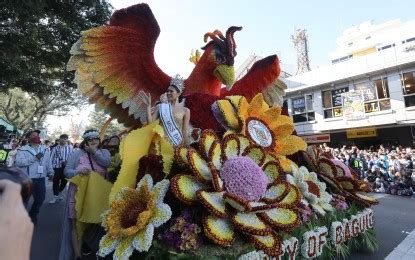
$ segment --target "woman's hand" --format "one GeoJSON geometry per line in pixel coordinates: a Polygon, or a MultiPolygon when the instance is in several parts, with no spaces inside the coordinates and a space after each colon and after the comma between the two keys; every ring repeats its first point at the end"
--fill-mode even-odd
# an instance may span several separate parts
{"type": "Polygon", "coordinates": [[[151,98],[151,94],[149,93],[148,92],[148,96],[145,92],[141,91],[139,92],[139,96],[142,101],[147,107],[147,109],[151,109],[151,103],[152,105],[151,98]]]}
{"type": "Polygon", "coordinates": [[[91,170],[86,168],[84,168],[78,171],[78,173],[79,175],[86,176],[90,174],[91,172],[91,170]]]}
{"type": "Polygon", "coordinates": [[[85,151],[86,151],[91,154],[94,155],[98,149],[98,144],[94,145],[90,144],[92,145],[85,146],[85,151]]]}

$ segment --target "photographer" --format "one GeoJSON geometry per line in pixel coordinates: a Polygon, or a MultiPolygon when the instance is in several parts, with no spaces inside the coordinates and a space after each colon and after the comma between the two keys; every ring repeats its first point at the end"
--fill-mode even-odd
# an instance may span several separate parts
{"type": "Polygon", "coordinates": [[[73,150],[72,146],[67,144],[68,139],[68,135],[62,134],[59,138],[59,144],[51,148],[51,160],[54,171],[53,182],[53,190],[54,198],[48,203],[55,203],[62,200],[62,196],[59,196],[60,194],[65,188],[67,182],[64,173],[64,169],[66,165],[67,161],[71,154],[73,150]]]}
{"type": "Polygon", "coordinates": [[[38,132],[34,131],[28,134],[29,139],[28,142],[30,143],[22,147],[18,150],[16,155],[15,166],[23,170],[31,179],[33,183],[33,188],[32,193],[34,200],[33,204],[29,212],[29,215],[35,225],[37,224],[37,216],[45,198],[46,191],[45,178],[47,176],[53,175],[53,169],[51,164],[50,155],[50,151],[44,147],[41,143],[40,137],[38,132]]]}

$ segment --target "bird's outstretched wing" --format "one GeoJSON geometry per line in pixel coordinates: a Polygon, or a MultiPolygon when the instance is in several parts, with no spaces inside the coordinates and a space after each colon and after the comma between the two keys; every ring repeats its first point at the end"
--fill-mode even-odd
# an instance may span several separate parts
{"type": "Polygon", "coordinates": [[[151,10],[147,4],[138,4],[127,8],[116,11],[111,18],[109,24],[85,31],[79,41],[75,43],[71,50],[72,57],[68,63],[68,70],[75,70],[75,81],[82,92],[88,96],[91,101],[103,107],[114,117],[129,127],[139,126],[139,119],[144,114],[145,106],[139,97],[139,91],[143,91],[157,98],[166,90],[171,78],[162,71],[157,65],[154,58],[154,47],[160,32],[159,26],[151,10]]]}
{"type": "Polygon", "coordinates": [[[282,85],[279,81],[278,78],[281,72],[279,60],[277,55],[272,55],[257,61],[251,68],[246,75],[236,82],[235,83],[230,91],[227,91],[224,87],[221,92],[221,97],[236,95],[241,95],[246,97],[249,102],[257,94],[262,92],[267,102],[271,105],[277,103],[282,102],[282,92],[281,89],[282,85]],[[281,100],[275,100],[280,98],[281,100]]]}

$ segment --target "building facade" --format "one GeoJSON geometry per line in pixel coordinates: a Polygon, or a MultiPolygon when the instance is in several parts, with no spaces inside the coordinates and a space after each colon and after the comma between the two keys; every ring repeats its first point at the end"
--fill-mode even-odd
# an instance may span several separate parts
{"type": "Polygon", "coordinates": [[[289,113],[293,117],[298,135],[303,136],[310,143],[326,142],[334,146],[356,144],[362,146],[378,145],[382,143],[401,144],[406,146],[413,145],[415,132],[415,21],[401,23],[398,19],[377,25],[369,22],[348,29],[337,40],[338,49],[331,54],[332,65],[313,70],[306,73],[289,77],[284,81],[288,87],[285,99],[287,101],[289,113]],[[355,92],[361,95],[362,108],[364,115],[355,119],[346,118],[343,112],[344,107],[342,93],[355,92]]]}

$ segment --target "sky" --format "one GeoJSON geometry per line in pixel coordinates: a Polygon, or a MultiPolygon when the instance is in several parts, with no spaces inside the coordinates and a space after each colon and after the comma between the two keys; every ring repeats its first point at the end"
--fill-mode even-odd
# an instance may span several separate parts
{"type": "MultiPolygon", "coordinates": [[[[309,0],[295,0],[288,1],[272,0],[255,1],[249,0],[203,0],[155,0],[145,1],[123,0],[109,0],[115,9],[124,8],[137,3],[145,2],[150,6],[159,24],[161,32],[156,44],[155,53],[155,59],[160,68],[171,76],[178,73],[185,77],[189,75],[194,66],[188,59],[192,49],[196,50],[204,46],[203,34],[219,29],[224,33],[231,26],[243,26],[242,31],[234,33],[238,54],[235,59],[236,70],[249,55],[255,54],[264,57],[270,55],[277,54],[283,64],[282,68],[284,71],[284,64],[296,65],[296,53],[291,38],[297,28],[306,28],[309,38],[309,58],[312,69],[330,64],[329,53],[336,50],[336,39],[348,28],[366,21],[373,20],[376,24],[395,19],[400,19],[404,22],[415,19],[415,14],[413,10],[413,1],[409,0],[394,1],[352,0],[345,1],[309,0]]],[[[69,120],[52,117],[48,120],[50,131],[60,125],[63,129],[67,129],[69,120]]],[[[83,112],[79,118],[79,111],[73,111],[73,115],[78,115],[78,120],[87,121],[87,113],[83,112]]]]}
{"type": "MultiPolygon", "coordinates": [[[[204,33],[218,29],[225,33],[227,28],[234,25],[243,27],[243,30],[235,34],[238,55],[235,60],[235,67],[238,68],[249,55],[254,54],[265,56],[278,54],[282,63],[291,64],[296,64],[296,53],[291,38],[296,28],[306,28],[309,36],[309,55],[311,67],[314,68],[330,64],[329,53],[336,49],[335,39],[346,29],[365,21],[372,20],[377,23],[399,18],[403,21],[415,19],[415,15],[413,11],[413,1],[379,1],[366,0],[330,1],[316,0],[312,1],[296,0],[287,1],[273,0],[254,1],[242,0],[211,0],[207,1],[195,0],[151,0],[146,2],[150,6],[161,28],[161,32],[156,45],[155,55],[158,65],[166,72],[171,75],[178,73],[185,77],[191,72],[193,65],[187,60],[192,49],[196,49],[204,46],[203,37],[204,33]]],[[[124,8],[142,1],[126,0],[109,0],[115,9],[124,8]]]]}

